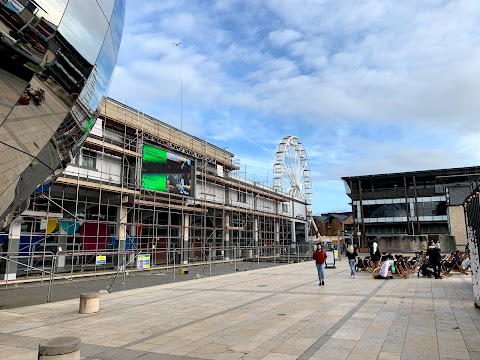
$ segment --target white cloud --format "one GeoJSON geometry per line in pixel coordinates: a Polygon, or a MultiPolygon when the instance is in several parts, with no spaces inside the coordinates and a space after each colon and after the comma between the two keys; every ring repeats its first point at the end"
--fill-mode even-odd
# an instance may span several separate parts
{"type": "Polygon", "coordinates": [[[275,46],[280,47],[284,47],[284,46],[293,42],[301,39],[302,36],[300,32],[291,29],[288,29],[284,30],[277,30],[269,33],[268,38],[271,43],[275,46]]]}
{"type": "MultiPolygon", "coordinates": [[[[159,116],[162,121],[178,124],[180,99],[179,70],[181,64],[183,84],[184,129],[235,151],[236,156],[252,162],[252,167],[265,173],[271,169],[276,142],[286,135],[297,135],[304,143],[314,174],[316,194],[328,194],[332,182],[339,181],[340,176],[428,169],[472,165],[480,160],[478,145],[480,125],[476,115],[480,112],[478,72],[480,65],[480,2],[431,0],[426,2],[359,1],[273,0],[268,2],[227,0],[217,1],[210,6],[188,1],[143,1],[128,2],[127,20],[119,61],[110,94],[120,100],[127,98],[159,116]],[[182,45],[176,49],[171,41],[181,41],[182,45]]],[[[329,207],[319,200],[316,209],[329,207]]]]}

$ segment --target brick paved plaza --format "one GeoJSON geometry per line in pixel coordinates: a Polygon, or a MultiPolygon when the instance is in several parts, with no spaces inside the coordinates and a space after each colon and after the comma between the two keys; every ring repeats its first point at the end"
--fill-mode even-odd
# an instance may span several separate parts
{"type": "Polygon", "coordinates": [[[286,265],[119,292],[100,294],[100,313],[83,315],[78,313],[79,299],[0,311],[0,359],[37,359],[38,343],[45,339],[61,336],[79,336],[82,342],[81,355],[83,359],[147,360],[154,359],[342,359],[354,360],[386,359],[480,359],[480,310],[474,307],[470,276],[456,274],[440,280],[412,276],[408,279],[374,280],[368,272],[359,273],[356,279],[350,279],[347,261],[338,261],[336,269],[326,269],[326,286],[318,286],[313,262],[286,265]]]}

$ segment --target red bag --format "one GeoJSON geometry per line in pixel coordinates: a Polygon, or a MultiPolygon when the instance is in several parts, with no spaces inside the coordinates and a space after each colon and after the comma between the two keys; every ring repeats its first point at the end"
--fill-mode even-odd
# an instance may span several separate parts
{"type": "Polygon", "coordinates": [[[30,101],[30,97],[26,96],[21,96],[18,101],[21,105],[29,105],[30,101]]]}

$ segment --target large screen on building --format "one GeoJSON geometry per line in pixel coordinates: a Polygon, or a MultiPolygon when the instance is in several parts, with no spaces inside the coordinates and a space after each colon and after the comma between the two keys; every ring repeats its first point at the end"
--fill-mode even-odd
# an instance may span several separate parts
{"type": "Polygon", "coordinates": [[[162,149],[146,144],[143,147],[142,186],[146,189],[172,193],[190,196],[192,189],[192,181],[193,161],[179,155],[170,153],[162,149]]]}

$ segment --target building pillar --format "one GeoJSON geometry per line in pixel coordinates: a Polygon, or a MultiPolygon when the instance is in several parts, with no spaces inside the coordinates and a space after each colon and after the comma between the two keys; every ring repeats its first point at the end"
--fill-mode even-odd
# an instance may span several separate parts
{"type": "Polygon", "coordinates": [[[456,206],[447,206],[447,213],[449,221],[448,225],[449,225],[449,234],[455,238],[455,246],[463,248],[467,245],[468,241],[467,234],[467,230],[466,232],[467,227],[464,210],[463,206],[460,205],[456,206]]]}
{"type": "Polygon", "coordinates": [[[414,206],[416,222],[416,232],[414,231],[413,235],[421,235],[421,230],[419,218],[418,199],[417,195],[416,178],[417,177],[413,176],[414,194],[414,206]]]}
{"type": "Polygon", "coordinates": [[[403,177],[404,189],[404,195],[406,207],[407,227],[407,234],[410,235],[411,235],[413,231],[412,231],[411,227],[410,218],[410,210],[408,194],[408,188],[407,183],[406,176],[403,177]]]}
{"type": "Polygon", "coordinates": [[[6,265],[1,267],[1,274],[4,281],[11,281],[16,279],[18,260],[19,251],[21,230],[22,218],[18,217],[13,220],[9,226],[9,236],[7,241],[7,245],[4,251],[9,253],[10,256],[14,256],[11,261],[2,260],[6,265]]]}
{"type": "Polygon", "coordinates": [[[182,231],[183,235],[182,248],[182,253],[181,255],[183,264],[188,264],[190,250],[189,249],[190,244],[189,243],[189,237],[190,219],[190,215],[188,214],[184,214],[183,217],[183,224],[182,231]]]}
{"type": "Polygon", "coordinates": [[[280,223],[277,221],[275,221],[274,224],[274,256],[279,255],[280,251],[280,247],[279,249],[280,243],[280,223]]]}
{"type": "Polygon", "coordinates": [[[364,218],[363,205],[362,185],[360,179],[358,179],[359,197],[360,216],[361,220],[362,230],[361,239],[361,243],[365,246],[367,246],[365,226],[364,218]]]}
{"type": "Polygon", "coordinates": [[[225,256],[225,260],[229,260],[233,256],[232,249],[230,249],[230,229],[229,231],[230,223],[230,216],[229,214],[225,214],[224,219],[224,223],[223,227],[224,237],[223,235],[224,240],[225,256]]]}
{"type": "MultiPolygon", "coordinates": [[[[126,263],[133,262],[135,257],[138,246],[139,241],[137,228],[139,223],[135,224],[132,223],[130,226],[130,233],[131,243],[132,248],[129,250],[133,251],[130,255],[128,260],[129,261],[125,260],[125,266],[127,264],[126,263]]],[[[126,246],[125,249],[126,251],[126,246]]]]}
{"type": "Polygon", "coordinates": [[[354,200],[355,196],[353,188],[353,184],[352,180],[350,180],[349,185],[350,187],[352,212],[353,230],[353,244],[358,245],[359,245],[359,239],[357,239],[357,230],[358,232],[357,225],[357,217],[355,205],[355,201],[354,200]]]}
{"type": "Polygon", "coordinates": [[[258,217],[256,215],[254,218],[254,236],[255,252],[258,258],[260,256],[259,237],[258,221],[258,217]]]}
{"type": "Polygon", "coordinates": [[[297,221],[293,220],[291,222],[291,241],[290,248],[289,252],[290,254],[295,253],[296,247],[296,222],[297,221]]]}
{"type": "Polygon", "coordinates": [[[305,223],[304,221],[304,242],[307,243],[309,242],[309,226],[308,219],[305,223]]]}
{"type": "MultiPolygon", "coordinates": [[[[127,222],[127,208],[121,204],[117,210],[117,214],[116,219],[117,227],[116,231],[117,235],[117,250],[119,253],[117,257],[117,263],[119,267],[123,267],[125,263],[125,255],[124,253],[126,249],[126,244],[127,222]]],[[[122,200],[127,201],[126,197],[122,200]]]]}

